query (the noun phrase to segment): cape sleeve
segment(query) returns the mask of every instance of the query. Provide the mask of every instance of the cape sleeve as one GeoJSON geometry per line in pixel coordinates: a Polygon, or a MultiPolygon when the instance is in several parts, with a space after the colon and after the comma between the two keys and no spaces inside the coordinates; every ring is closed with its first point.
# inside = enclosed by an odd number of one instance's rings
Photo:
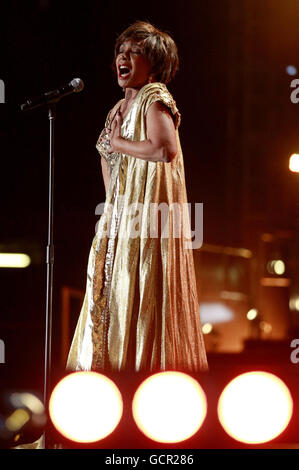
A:
{"type": "Polygon", "coordinates": [[[161,83],[153,83],[148,86],[144,91],[144,98],[143,96],[144,104],[143,103],[144,116],[145,116],[150,105],[153,103],[158,101],[163,103],[170,111],[173,117],[174,122],[176,130],[178,128],[181,122],[181,116],[176,105],[175,101],[165,85],[161,83]]]}

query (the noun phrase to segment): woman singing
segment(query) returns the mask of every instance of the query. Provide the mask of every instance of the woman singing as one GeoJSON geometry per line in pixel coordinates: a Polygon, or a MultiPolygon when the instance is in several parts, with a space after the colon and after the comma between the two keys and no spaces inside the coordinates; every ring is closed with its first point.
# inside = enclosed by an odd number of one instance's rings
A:
{"type": "Polygon", "coordinates": [[[179,228],[184,229],[185,220],[183,216],[175,221],[173,207],[181,208],[187,204],[183,159],[178,132],[180,117],[176,104],[166,86],[174,76],[178,67],[177,47],[171,37],[148,23],[138,21],[123,32],[116,41],[114,63],[118,83],[126,95],[110,110],[96,146],[101,156],[102,173],[106,191],[105,211],[100,218],[89,256],[86,291],[81,312],[69,354],[67,365],[68,370],[115,370],[154,371],[169,370],[202,371],[207,369],[206,355],[199,319],[199,310],[192,249],[186,247],[183,229],[179,237],[172,226],[179,220],[179,228]],[[154,223],[155,208],[166,210],[168,217],[156,227],[154,223]]]}

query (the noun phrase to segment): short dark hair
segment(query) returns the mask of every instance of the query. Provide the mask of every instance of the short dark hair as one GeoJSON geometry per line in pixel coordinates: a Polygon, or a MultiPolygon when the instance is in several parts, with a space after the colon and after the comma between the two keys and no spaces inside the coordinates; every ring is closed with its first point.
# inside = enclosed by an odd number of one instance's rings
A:
{"type": "Polygon", "coordinates": [[[166,84],[170,82],[178,70],[179,63],[177,47],[174,41],[169,34],[158,29],[149,22],[137,21],[131,25],[122,33],[118,37],[115,44],[114,53],[114,60],[113,67],[115,70],[115,62],[121,45],[126,41],[130,40],[136,42],[141,42],[144,54],[148,60],[151,66],[151,74],[155,77],[155,81],[161,82],[166,84]]]}

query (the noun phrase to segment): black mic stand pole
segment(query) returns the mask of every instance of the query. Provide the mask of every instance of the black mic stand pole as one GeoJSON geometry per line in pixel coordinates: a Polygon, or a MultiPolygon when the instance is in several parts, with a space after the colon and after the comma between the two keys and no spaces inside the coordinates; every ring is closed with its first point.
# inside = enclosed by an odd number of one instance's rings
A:
{"type": "MultiPolygon", "coordinates": [[[[56,117],[56,105],[62,97],[74,92],[80,92],[84,87],[82,80],[76,77],[66,86],[58,90],[46,93],[41,97],[34,99],[30,99],[20,106],[22,111],[36,108],[42,106],[47,105],[48,109],[49,129],[49,181],[48,210],[48,242],[46,250],[47,281],[46,288],[46,305],[45,328],[44,372],[44,386],[43,397],[45,409],[49,418],[49,412],[48,408],[50,396],[51,376],[51,360],[52,338],[52,321],[53,299],[53,279],[54,257],[53,229],[54,215],[54,125],[56,117]]],[[[46,424],[41,440],[42,448],[48,448],[48,433],[49,425],[46,424]]]]}
{"type": "MultiPolygon", "coordinates": [[[[51,363],[52,335],[52,321],[53,299],[53,279],[54,257],[53,229],[54,215],[54,126],[56,115],[56,103],[48,104],[49,134],[49,183],[48,214],[48,243],[46,251],[47,280],[46,287],[46,307],[45,330],[45,341],[44,364],[44,405],[47,411],[50,397],[51,363]]],[[[43,437],[43,447],[47,449],[48,443],[46,428],[43,437]]]]}

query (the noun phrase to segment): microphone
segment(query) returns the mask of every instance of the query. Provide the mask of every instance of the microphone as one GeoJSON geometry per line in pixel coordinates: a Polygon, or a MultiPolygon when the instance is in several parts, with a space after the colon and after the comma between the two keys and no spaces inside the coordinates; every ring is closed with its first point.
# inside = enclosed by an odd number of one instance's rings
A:
{"type": "Polygon", "coordinates": [[[24,103],[20,105],[21,111],[31,110],[32,109],[49,104],[56,103],[62,98],[74,92],[77,93],[82,91],[84,87],[83,81],[79,78],[74,78],[76,79],[71,80],[68,84],[58,89],[51,91],[45,93],[41,96],[29,99],[24,103]]]}

